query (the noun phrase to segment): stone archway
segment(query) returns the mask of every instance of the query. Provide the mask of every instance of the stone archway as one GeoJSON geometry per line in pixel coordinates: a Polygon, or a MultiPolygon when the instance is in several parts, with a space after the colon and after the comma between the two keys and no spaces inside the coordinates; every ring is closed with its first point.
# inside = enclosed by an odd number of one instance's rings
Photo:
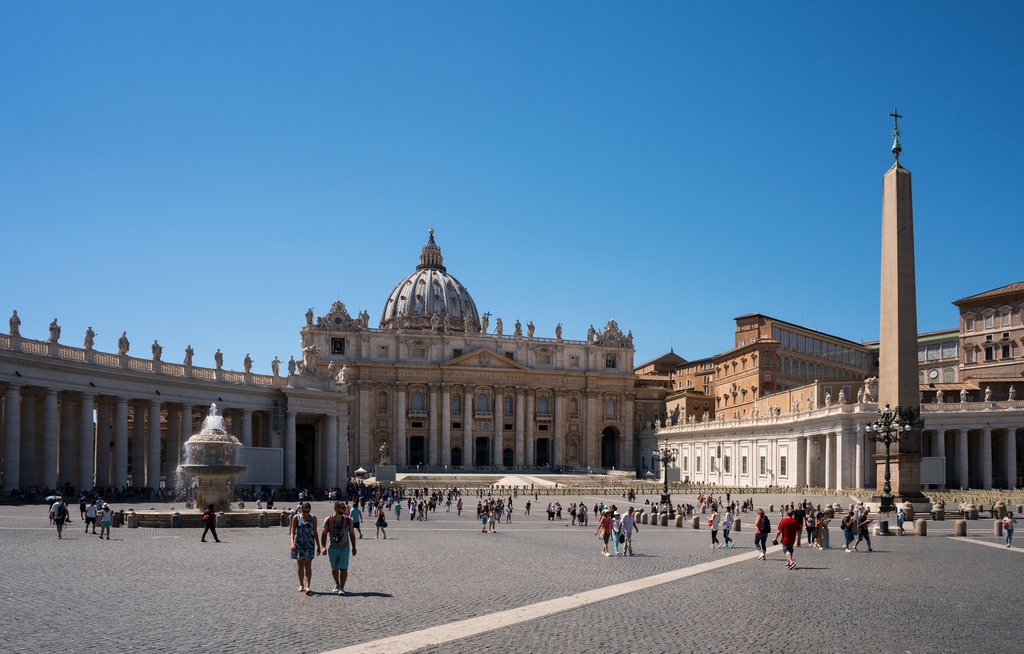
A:
{"type": "Polygon", "coordinates": [[[601,446],[601,467],[605,469],[615,468],[617,469],[621,467],[619,461],[619,431],[613,427],[609,426],[602,431],[601,446]]]}

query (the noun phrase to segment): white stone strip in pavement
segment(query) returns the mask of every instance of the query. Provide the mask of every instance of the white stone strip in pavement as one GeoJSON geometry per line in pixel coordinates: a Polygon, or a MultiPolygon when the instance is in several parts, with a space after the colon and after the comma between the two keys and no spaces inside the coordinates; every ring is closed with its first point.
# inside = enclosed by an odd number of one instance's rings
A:
{"type": "Polygon", "coordinates": [[[1024,553],[1024,549],[1011,547],[1007,548],[1004,543],[998,543],[979,540],[968,537],[950,537],[954,540],[965,542],[997,548],[1008,551],[1011,551],[1019,553],[1024,553]]]}
{"type": "MultiPolygon", "coordinates": [[[[756,558],[759,552],[754,551],[642,578],[568,596],[429,628],[329,651],[322,654],[400,654],[469,637],[588,605],[700,574],[756,558]]],[[[600,559],[595,559],[595,563],[600,564],[600,559]]]]}

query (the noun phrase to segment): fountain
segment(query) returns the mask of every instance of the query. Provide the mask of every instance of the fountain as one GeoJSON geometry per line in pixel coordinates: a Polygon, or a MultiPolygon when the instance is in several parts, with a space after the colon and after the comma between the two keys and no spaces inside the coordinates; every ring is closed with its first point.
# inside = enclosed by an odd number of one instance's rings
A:
{"type": "Polygon", "coordinates": [[[178,471],[192,478],[197,509],[203,512],[211,503],[217,511],[227,511],[231,509],[230,481],[247,470],[246,466],[236,465],[238,450],[242,445],[238,440],[224,430],[224,419],[217,409],[216,404],[212,404],[209,412],[204,420],[202,430],[188,439],[184,446],[184,463],[179,466],[178,471]]]}

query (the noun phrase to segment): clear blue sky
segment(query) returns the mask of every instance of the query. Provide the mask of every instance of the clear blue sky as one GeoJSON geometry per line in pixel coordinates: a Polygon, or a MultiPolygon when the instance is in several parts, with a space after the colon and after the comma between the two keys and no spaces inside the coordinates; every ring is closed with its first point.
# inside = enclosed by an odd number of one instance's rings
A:
{"type": "Polygon", "coordinates": [[[98,331],[97,348],[110,351],[125,329],[139,357],[159,338],[166,360],[179,361],[187,343],[206,366],[219,346],[232,369],[250,352],[259,372],[269,372],[269,359],[298,353],[298,332],[308,305],[322,315],[336,298],[377,320],[391,287],[413,268],[432,222],[450,272],[468,286],[481,312],[535,323],[543,336],[561,322],[569,339],[612,317],[634,332],[638,362],[674,348],[689,359],[730,348],[734,317],[755,310],[855,340],[878,338],[881,177],[890,165],[890,110],[901,108],[905,164],[914,174],[919,320],[922,331],[956,326],[954,299],[1024,278],[1021,256],[1024,88],[1024,4],[734,3],[721,10],[696,3],[6,3],[0,4],[0,145],[1,311],[20,310],[25,336],[45,339],[47,322],[58,316],[67,342],[79,346],[87,324],[98,331]]]}

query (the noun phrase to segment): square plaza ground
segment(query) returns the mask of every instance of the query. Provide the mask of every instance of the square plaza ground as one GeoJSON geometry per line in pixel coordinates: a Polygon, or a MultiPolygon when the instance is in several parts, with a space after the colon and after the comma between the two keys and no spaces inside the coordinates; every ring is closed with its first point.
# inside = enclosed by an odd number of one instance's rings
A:
{"type": "MultiPolygon", "coordinates": [[[[390,651],[386,639],[435,627],[454,628],[462,621],[539,603],[716,562],[735,563],[519,622],[478,628],[439,645],[422,642],[424,652],[487,652],[884,651],[903,652],[1006,651],[1015,649],[1024,634],[1019,616],[1021,551],[982,545],[996,543],[990,519],[970,522],[968,542],[952,538],[953,521],[930,523],[928,537],[876,537],[874,553],[843,553],[840,530],[832,528],[832,550],[797,549],[798,569],[787,571],[779,547],[770,549],[768,563],[752,560],[752,514],[745,514],[736,549],[710,551],[709,529],[642,526],[634,538],[636,558],[602,557],[594,519],[586,529],[547,519],[542,507],[549,501],[624,504],[619,496],[541,496],[528,518],[522,515],[526,497],[516,498],[512,525],[501,524],[497,534],[482,534],[473,513],[477,498],[466,496],[463,517],[440,510],[424,522],[389,519],[388,540],[374,540],[370,525],[351,564],[348,597],[333,596],[327,558],[314,560],[314,596],[298,595],[294,563],[288,557],[287,529],[221,529],[222,544],[199,543],[199,529],[113,529],[111,542],[83,533],[76,505],[64,540],[57,540],[43,506],[0,506],[0,548],[4,553],[0,652],[324,652],[350,646],[352,651],[390,651]]],[[[757,496],[757,506],[802,499],[796,496],[757,496]]],[[[314,513],[322,518],[330,513],[327,503],[316,503],[314,513]]],[[[815,504],[851,498],[813,497],[815,504]]],[[[694,499],[677,494],[677,503],[694,499]]]]}

